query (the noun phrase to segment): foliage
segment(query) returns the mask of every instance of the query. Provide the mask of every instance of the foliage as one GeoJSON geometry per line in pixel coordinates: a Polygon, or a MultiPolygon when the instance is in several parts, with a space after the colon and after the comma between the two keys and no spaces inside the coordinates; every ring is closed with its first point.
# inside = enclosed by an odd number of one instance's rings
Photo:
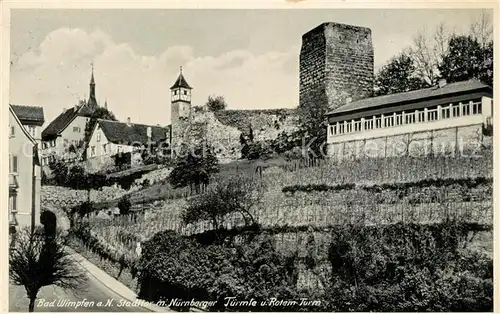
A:
{"type": "Polygon", "coordinates": [[[492,261],[480,255],[462,250],[463,244],[470,229],[467,224],[455,221],[436,225],[399,224],[373,227],[351,226],[340,227],[334,231],[329,256],[332,269],[331,285],[326,298],[329,302],[328,309],[336,311],[381,311],[385,312],[418,311],[492,311],[492,261]]]}
{"type": "Polygon", "coordinates": [[[169,177],[169,183],[175,188],[179,188],[189,186],[194,186],[197,192],[199,191],[201,184],[206,185],[209,183],[211,175],[219,171],[219,166],[218,161],[211,147],[206,146],[204,143],[193,148],[193,150],[179,156],[175,166],[169,177]]]}
{"type": "Polygon", "coordinates": [[[425,83],[419,78],[415,76],[415,67],[413,59],[410,56],[408,52],[403,52],[398,55],[390,59],[387,64],[382,67],[377,74],[375,80],[375,91],[374,96],[384,95],[402,92],[405,92],[418,89],[423,88],[425,83]]]}
{"type": "Polygon", "coordinates": [[[193,241],[178,235],[171,231],[166,231],[156,235],[150,240],[144,244],[143,254],[139,263],[141,288],[140,297],[147,300],[168,300],[175,298],[186,300],[201,300],[218,301],[215,305],[207,310],[250,310],[254,311],[283,310],[283,308],[263,305],[260,301],[267,299],[271,296],[281,299],[293,299],[293,283],[289,263],[274,250],[272,240],[267,237],[260,237],[235,246],[228,246],[215,245],[203,246],[193,241]],[[238,306],[228,308],[224,306],[224,297],[235,297],[240,300],[257,299],[257,306],[252,307],[238,306]]]}
{"type": "Polygon", "coordinates": [[[70,211],[71,217],[75,214],[77,214],[80,218],[88,215],[96,210],[95,204],[92,202],[90,202],[86,201],[88,202],[83,202],[83,203],[72,208],[71,209],[70,211]]]}
{"type": "Polygon", "coordinates": [[[119,169],[126,169],[130,167],[131,166],[132,154],[131,152],[120,152],[122,153],[118,153],[112,156],[115,166],[119,169]]]}
{"type": "Polygon", "coordinates": [[[37,228],[33,231],[26,227],[17,233],[13,248],[10,252],[9,257],[9,275],[10,279],[14,284],[24,286],[30,301],[29,308],[30,313],[34,311],[36,297],[41,288],[45,286],[55,285],[67,289],[81,289],[86,279],[86,275],[67,251],[65,245],[65,240],[59,232],[50,237],[46,235],[42,228],[37,228]]]}
{"type": "Polygon", "coordinates": [[[418,188],[433,187],[462,186],[470,190],[482,185],[492,185],[492,178],[482,177],[476,177],[474,178],[432,178],[416,181],[377,184],[373,185],[357,185],[353,183],[340,184],[336,185],[318,184],[300,185],[286,186],[282,188],[282,193],[309,192],[324,192],[329,191],[352,190],[357,186],[367,191],[379,193],[385,190],[390,190],[405,191],[407,195],[410,189],[418,188]]]}
{"type": "Polygon", "coordinates": [[[443,56],[442,61],[439,65],[439,70],[442,77],[446,78],[449,82],[461,81],[474,78],[482,81],[491,86],[493,85],[493,41],[489,42],[483,48],[476,39],[471,36],[453,36],[449,42],[449,48],[446,54],[443,56]]]}
{"type": "Polygon", "coordinates": [[[211,111],[213,112],[223,110],[227,108],[227,104],[224,98],[225,97],[218,95],[220,96],[209,96],[207,101],[206,104],[207,108],[211,111]]]}
{"type": "Polygon", "coordinates": [[[270,145],[263,141],[258,141],[256,142],[249,142],[244,144],[241,151],[242,155],[242,158],[245,158],[251,160],[261,159],[264,160],[269,159],[272,155],[273,154],[273,150],[271,149],[270,145]]]}
{"type": "Polygon", "coordinates": [[[232,213],[239,213],[244,219],[246,225],[255,224],[255,220],[252,214],[251,210],[259,201],[262,197],[263,192],[263,188],[256,185],[251,179],[239,176],[225,180],[216,182],[204,193],[189,199],[187,207],[182,214],[182,221],[186,224],[207,220],[211,222],[215,230],[218,230],[223,224],[225,217],[232,213]]]}
{"type": "Polygon", "coordinates": [[[130,213],[131,205],[130,196],[128,195],[124,195],[120,200],[118,203],[118,207],[121,215],[126,215],[130,213]]]}

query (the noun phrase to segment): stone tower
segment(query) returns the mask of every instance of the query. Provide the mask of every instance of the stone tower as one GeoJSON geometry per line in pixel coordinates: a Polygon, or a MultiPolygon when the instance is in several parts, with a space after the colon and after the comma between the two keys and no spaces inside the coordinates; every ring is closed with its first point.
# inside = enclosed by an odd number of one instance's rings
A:
{"type": "Polygon", "coordinates": [[[373,48],[370,28],[335,23],[324,23],[306,33],[302,37],[302,45],[300,55],[300,86],[299,103],[301,107],[307,106],[312,102],[327,102],[330,109],[334,109],[344,104],[346,99],[355,100],[370,97],[373,90],[374,79],[373,48]]]}
{"type": "Polygon", "coordinates": [[[188,135],[191,118],[191,91],[192,89],[185,79],[182,72],[182,66],[180,69],[180,73],[177,79],[170,89],[171,89],[171,145],[174,150],[183,142],[185,142],[185,137],[188,135]]]}

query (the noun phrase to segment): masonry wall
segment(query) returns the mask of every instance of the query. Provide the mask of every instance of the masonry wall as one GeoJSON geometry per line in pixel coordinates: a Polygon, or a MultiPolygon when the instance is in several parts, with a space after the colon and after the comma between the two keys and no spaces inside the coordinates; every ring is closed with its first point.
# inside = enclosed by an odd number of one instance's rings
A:
{"type": "Polygon", "coordinates": [[[347,98],[355,100],[371,96],[373,89],[374,70],[373,59],[373,48],[370,28],[334,23],[324,23],[303,35],[300,57],[300,98],[299,102],[301,107],[310,106],[312,102],[327,102],[330,109],[334,109],[344,104],[347,98]]]}
{"type": "Polygon", "coordinates": [[[476,124],[467,126],[403,134],[366,139],[362,139],[329,144],[327,150],[329,157],[340,160],[345,159],[368,157],[393,157],[410,156],[414,157],[431,155],[448,156],[471,156],[483,148],[492,146],[492,137],[483,135],[483,124],[476,124]]]}

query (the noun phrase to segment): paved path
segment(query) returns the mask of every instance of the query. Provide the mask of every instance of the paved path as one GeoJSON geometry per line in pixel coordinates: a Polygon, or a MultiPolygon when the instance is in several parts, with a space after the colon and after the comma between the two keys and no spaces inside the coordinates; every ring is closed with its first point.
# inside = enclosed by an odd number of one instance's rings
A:
{"type": "MultiPolygon", "coordinates": [[[[155,305],[141,301],[137,301],[135,293],[94,265],[77,253],[73,253],[74,258],[87,270],[88,283],[85,289],[81,291],[64,290],[58,287],[52,286],[43,287],[39,293],[37,301],[35,305],[35,312],[145,312],[158,311],[165,312],[170,310],[167,308],[161,308],[155,305]],[[82,305],[78,306],[74,302],[80,301],[82,305]],[[82,304],[86,301],[86,305],[82,304]]],[[[24,287],[9,284],[9,312],[27,312],[29,303],[24,287]]]]}

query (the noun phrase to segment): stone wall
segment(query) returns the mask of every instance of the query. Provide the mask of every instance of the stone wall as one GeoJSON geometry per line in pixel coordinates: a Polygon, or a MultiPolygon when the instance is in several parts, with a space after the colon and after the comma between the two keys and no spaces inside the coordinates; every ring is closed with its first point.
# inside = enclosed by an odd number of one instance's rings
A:
{"type": "Polygon", "coordinates": [[[324,23],[303,35],[300,57],[300,107],[309,106],[308,102],[326,101],[330,110],[344,104],[345,99],[357,100],[371,96],[373,91],[374,69],[374,55],[371,34],[371,30],[367,28],[336,23],[324,23]]]}
{"type": "Polygon", "coordinates": [[[331,144],[328,147],[328,155],[336,159],[368,157],[393,157],[410,156],[414,157],[427,155],[452,156],[457,156],[457,154],[465,156],[470,156],[482,148],[488,148],[492,147],[492,137],[483,135],[482,129],[482,125],[473,125],[469,126],[450,128],[438,130],[375,138],[363,140],[349,141],[331,144]]]}

